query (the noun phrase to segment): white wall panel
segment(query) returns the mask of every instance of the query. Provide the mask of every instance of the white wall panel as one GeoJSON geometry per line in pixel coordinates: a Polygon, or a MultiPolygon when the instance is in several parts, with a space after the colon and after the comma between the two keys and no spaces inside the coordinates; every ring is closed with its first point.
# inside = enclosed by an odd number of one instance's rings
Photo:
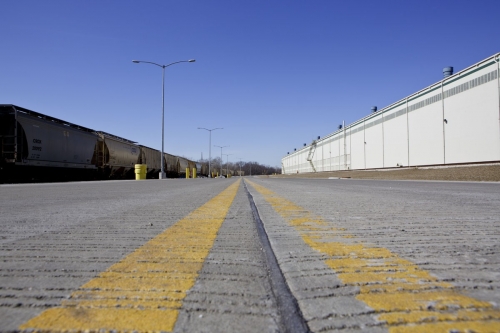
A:
{"type": "Polygon", "coordinates": [[[344,170],[346,169],[345,152],[346,154],[345,147],[346,149],[345,144],[344,134],[342,131],[339,135],[338,145],[339,149],[339,170],[344,170]]]}
{"type": "MultiPolygon", "coordinates": [[[[351,135],[351,169],[365,169],[364,150],[364,131],[362,130],[351,135]]],[[[363,124],[360,125],[355,128],[362,128],[363,124]]]]}
{"type": "Polygon", "coordinates": [[[327,171],[332,171],[333,169],[332,160],[333,162],[333,156],[335,156],[335,152],[334,148],[335,146],[334,142],[335,142],[333,137],[331,137],[327,139],[328,141],[328,152],[327,167],[327,171]]]}
{"type": "Polygon", "coordinates": [[[485,98],[485,96],[494,96],[498,91],[497,80],[493,80],[474,88],[463,92],[445,99],[445,118],[447,121],[444,126],[446,143],[445,148],[446,158],[445,156],[446,163],[458,163],[488,161],[500,160],[499,104],[498,99],[492,98],[485,98]]]}
{"type": "MultiPolygon", "coordinates": [[[[409,162],[410,166],[421,165],[444,164],[444,152],[443,123],[442,104],[438,102],[408,113],[409,143],[409,162]]],[[[409,102],[409,106],[424,99],[422,98],[409,102]]]]}
{"type": "Polygon", "coordinates": [[[403,106],[384,116],[384,167],[396,167],[399,165],[408,166],[408,146],[407,123],[406,111],[403,106]],[[405,114],[397,113],[403,110],[405,114]],[[390,117],[393,113],[394,117],[390,117]]]}
{"type": "Polygon", "coordinates": [[[331,170],[334,170],[332,171],[338,170],[338,161],[337,163],[339,153],[338,148],[339,143],[338,136],[339,135],[335,135],[332,139],[331,150],[332,158],[330,162],[331,162],[331,170]]]}
{"type": "Polygon", "coordinates": [[[351,164],[351,142],[350,129],[346,129],[345,132],[345,143],[346,151],[347,159],[346,157],[347,163],[347,169],[352,169],[351,164]]]}
{"type": "Polygon", "coordinates": [[[331,146],[329,137],[326,139],[322,139],[323,145],[323,171],[329,171],[330,152],[330,146],[331,146]]]}
{"type": "Polygon", "coordinates": [[[297,153],[298,163],[298,172],[301,173],[306,172],[305,167],[305,158],[303,156],[303,152],[301,151],[297,153]]]}
{"type": "Polygon", "coordinates": [[[287,174],[291,173],[291,160],[292,162],[293,155],[288,154],[286,157],[282,158],[282,173],[287,174]]]}
{"type": "Polygon", "coordinates": [[[365,123],[365,148],[366,168],[383,168],[383,141],[382,118],[381,114],[372,118],[365,123]]]}
{"type": "Polygon", "coordinates": [[[301,156],[300,152],[297,152],[295,156],[296,160],[296,166],[297,164],[296,171],[298,173],[300,172],[302,167],[301,162],[302,164],[301,160],[301,156]]]}
{"type": "Polygon", "coordinates": [[[313,172],[309,162],[307,161],[307,157],[308,151],[304,149],[303,148],[300,152],[300,159],[301,167],[299,171],[300,173],[309,172],[313,172]]]}
{"type": "Polygon", "coordinates": [[[325,141],[318,141],[315,152],[314,157],[313,155],[314,161],[314,165],[317,171],[324,171],[324,150],[326,143],[325,141]]]}

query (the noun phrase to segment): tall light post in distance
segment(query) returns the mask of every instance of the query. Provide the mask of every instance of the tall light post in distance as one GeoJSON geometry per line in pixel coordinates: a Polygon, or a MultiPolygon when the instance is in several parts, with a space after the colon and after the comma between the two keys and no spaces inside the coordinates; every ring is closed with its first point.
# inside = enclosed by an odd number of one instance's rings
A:
{"type": "Polygon", "coordinates": [[[241,177],[242,176],[241,173],[241,166],[242,158],[239,158],[240,162],[239,165],[240,169],[240,173],[239,176],[241,177]]]}
{"type": "Polygon", "coordinates": [[[222,130],[224,128],[218,128],[210,129],[198,127],[198,129],[201,129],[209,131],[209,173],[208,177],[211,178],[211,131],[218,130],[216,129],[220,129],[222,130]]]}
{"type": "Polygon", "coordinates": [[[234,155],[232,154],[223,154],[226,155],[227,159],[226,166],[226,176],[227,178],[229,174],[228,173],[228,158],[230,155],[234,155]]]}
{"type": "Polygon", "coordinates": [[[231,147],[229,146],[219,146],[215,145],[213,146],[221,148],[221,171],[220,176],[222,176],[222,162],[223,164],[222,155],[222,149],[226,147],[231,147]]]}
{"type": "Polygon", "coordinates": [[[162,68],[162,138],[161,159],[161,170],[159,175],[159,179],[164,179],[165,177],[164,166],[164,97],[165,74],[165,68],[178,63],[189,62],[195,62],[195,59],[189,59],[191,60],[186,60],[178,61],[165,65],[161,65],[156,63],[147,61],[134,60],[131,62],[136,63],[146,63],[150,64],[155,65],[162,68]]]}

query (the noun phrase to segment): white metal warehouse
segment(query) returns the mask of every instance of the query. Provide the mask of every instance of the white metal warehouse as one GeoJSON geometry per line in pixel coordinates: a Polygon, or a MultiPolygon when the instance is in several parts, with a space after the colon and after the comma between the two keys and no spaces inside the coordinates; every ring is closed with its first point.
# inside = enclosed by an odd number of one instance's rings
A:
{"type": "Polygon", "coordinates": [[[488,58],[365,117],[289,154],[282,158],[282,172],[286,174],[323,171],[384,168],[457,164],[466,163],[500,162],[500,52],[488,58]]]}

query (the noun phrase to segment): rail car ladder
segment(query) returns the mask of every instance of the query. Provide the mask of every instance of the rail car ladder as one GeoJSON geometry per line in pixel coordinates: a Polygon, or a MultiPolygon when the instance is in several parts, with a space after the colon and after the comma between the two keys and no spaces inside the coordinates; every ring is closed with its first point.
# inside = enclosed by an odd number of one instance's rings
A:
{"type": "Polygon", "coordinates": [[[313,169],[314,172],[317,172],[315,167],[312,161],[316,149],[317,143],[316,139],[315,141],[314,139],[310,147],[309,153],[307,158],[307,162],[308,160],[310,164],[313,169]]]}
{"type": "Polygon", "coordinates": [[[7,161],[12,162],[16,161],[16,139],[15,135],[1,135],[0,133],[0,157],[1,161],[7,161]]]}
{"type": "MultiPolygon", "coordinates": [[[[13,114],[2,114],[0,117],[0,165],[4,162],[8,162],[13,163],[17,160],[17,129],[16,122],[15,118],[13,114]]],[[[22,148],[22,142],[20,142],[21,146],[22,148]]]]}

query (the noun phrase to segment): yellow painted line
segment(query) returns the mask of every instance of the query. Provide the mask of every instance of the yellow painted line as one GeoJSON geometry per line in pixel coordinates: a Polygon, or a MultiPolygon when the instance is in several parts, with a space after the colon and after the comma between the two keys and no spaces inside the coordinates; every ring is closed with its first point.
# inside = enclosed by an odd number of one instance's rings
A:
{"type": "Polygon", "coordinates": [[[334,270],[343,283],[360,287],[360,292],[356,298],[374,309],[380,321],[385,322],[390,333],[406,333],[449,332],[455,330],[459,332],[500,332],[500,311],[493,308],[492,304],[463,295],[455,291],[453,285],[440,280],[410,261],[404,259],[387,249],[368,246],[360,242],[352,235],[346,234],[345,229],[331,227],[330,223],[264,187],[248,181],[265,199],[273,208],[280,215],[292,226],[298,230],[303,240],[313,249],[329,256],[325,263],[334,270]]]}
{"type": "Polygon", "coordinates": [[[178,311],[187,292],[193,286],[238,190],[240,179],[212,199],[108,269],[82,286],[57,308],[48,309],[19,327],[20,330],[33,329],[37,331],[65,332],[72,331],[106,331],[149,332],[172,331],[178,316],[178,311]]]}

